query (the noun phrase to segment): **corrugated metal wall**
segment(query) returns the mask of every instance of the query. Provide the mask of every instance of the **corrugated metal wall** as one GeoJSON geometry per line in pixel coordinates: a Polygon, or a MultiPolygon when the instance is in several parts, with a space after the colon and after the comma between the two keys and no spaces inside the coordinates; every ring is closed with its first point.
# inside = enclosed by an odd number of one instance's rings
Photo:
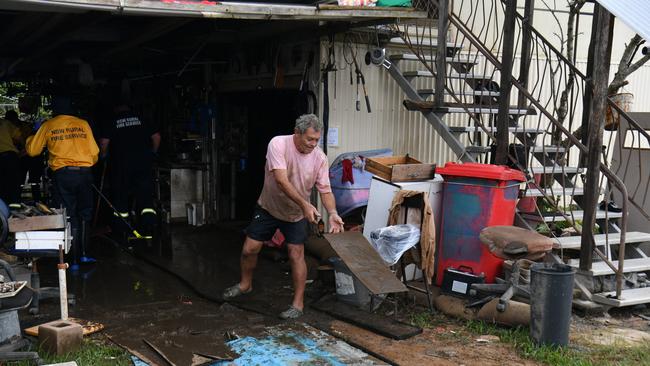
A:
{"type": "MultiPolygon", "coordinates": [[[[405,95],[385,69],[372,65],[366,65],[362,62],[366,49],[365,45],[358,45],[357,56],[359,65],[366,79],[366,85],[371,102],[372,112],[367,114],[362,88],[358,87],[358,95],[361,105],[361,111],[356,111],[355,106],[357,90],[356,77],[352,66],[353,85],[350,85],[350,69],[343,57],[343,44],[335,42],[335,53],[337,57],[337,72],[330,73],[330,127],[338,127],[339,131],[338,146],[329,146],[328,156],[332,162],[340,153],[390,147],[396,155],[408,153],[421,161],[442,164],[448,161],[457,161],[456,157],[420,113],[407,111],[402,105],[405,95]]],[[[632,75],[630,85],[622,90],[636,94],[631,111],[650,111],[650,65],[645,65],[632,75]]],[[[469,117],[463,114],[450,114],[442,117],[451,126],[460,126],[468,123],[469,117]]],[[[433,80],[418,80],[418,88],[433,88],[433,80]]],[[[416,67],[415,61],[398,65],[405,71],[416,67]]],[[[324,57],[327,53],[327,43],[322,43],[321,48],[321,64],[325,63],[324,57]]],[[[579,126],[582,112],[580,108],[576,112],[574,126],[579,126]]],[[[576,65],[582,70],[586,70],[586,61],[579,61],[576,65]]],[[[549,86],[547,90],[542,90],[542,95],[548,98],[552,94],[549,86]]],[[[610,78],[615,74],[617,65],[611,65],[610,78]]],[[[319,92],[319,104],[322,116],[322,93],[319,92]]],[[[575,153],[570,162],[572,164],[577,163],[575,153]]],[[[535,77],[536,71],[531,67],[531,78],[535,77]]],[[[322,92],[322,83],[317,86],[322,92]]],[[[498,81],[498,72],[494,74],[498,81]]],[[[513,94],[513,105],[516,100],[513,94]]]]}
{"type": "MultiPolygon", "coordinates": [[[[357,58],[366,80],[366,85],[370,99],[372,112],[367,114],[362,88],[358,86],[358,95],[361,105],[361,111],[356,111],[355,106],[357,92],[356,77],[352,66],[353,85],[350,85],[350,68],[343,59],[343,44],[336,42],[337,67],[338,71],[329,73],[330,127],[339,127],[339,146],[328,146],[328,155],[331,162],[338,155],[345,152],[367,150],[381,148],[391,148],[396,155],[407,153],[422,161],[441,164],[447,161],[456,161],[455,156],[420,113],[407,111],[402,105],[405,95],[385,69],[372,65],[364,65],[363,60],[366,50],[365,46],[359,46],[357,58]]],[[[419,87],[432,87],[432,81],[423,81],[419,87]]],[[[327,44],[322,44],[321,55],[327,55],[327,44]]],[[[322,113],[322,93],[321,91],[319,105],[322,113]]],[[[461,119],[457,115],[454,121],[457,125],[461,119]]],[[[321,63],[325,63],[324,58],[321,63]]]]}

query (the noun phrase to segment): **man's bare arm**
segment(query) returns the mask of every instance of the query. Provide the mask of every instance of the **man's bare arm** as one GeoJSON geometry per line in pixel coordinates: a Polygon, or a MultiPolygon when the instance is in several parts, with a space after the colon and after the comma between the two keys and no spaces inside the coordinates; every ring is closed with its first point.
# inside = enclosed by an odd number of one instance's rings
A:
{"type": "Polygon", "coordinates": [[[336,208],[335,200],[332,192],[328,192],[326,193],[320,193],[321,200],[323,205],[326,209],[328,213],[329,219],[329,231],[332,233],[338,233],[343,231],[343,226],[344,222],[338,214],[336,208]]]}

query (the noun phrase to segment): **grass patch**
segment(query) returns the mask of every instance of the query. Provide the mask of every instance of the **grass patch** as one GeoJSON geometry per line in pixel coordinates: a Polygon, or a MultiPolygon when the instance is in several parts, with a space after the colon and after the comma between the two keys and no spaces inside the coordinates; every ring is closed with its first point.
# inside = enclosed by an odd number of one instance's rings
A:
{"type": "Polygon", "coordinates": [[[413,325],[422,328],[431,328],[441,323],[440,322],[439,319],[437,319],[435,315],[427,311],[422,312],[411,312],[409,315],[409,322],[413,325]]]}
{"type": "Polygon", "coordinates": [[[504,328],[491,324],[479,321],[470,321],[465,324],[465,330],[473,333],[495,335],[499,337],[501,342],[511,344],[522,357],[545,363],[550,365],[567,366],[612,365],[650,365],[650,345],[638,346],[627,346],[614,345],[610,346],[598,345],[571,345],[561,348],[535,345],[530,337],[528,328],[504,328]]]}
{"type": "MultiPolygon", "coordinates": [[[[79,366],[124,366],[133,365],[128,353],[120,348],[99,338],[85,339],[80,349],[65,355],[60,356],[48,354],[43,351],[39,351],[39,355],[45,364],[56,363],[61,363],[69,361],[76,361],[79,366]]],[[[6,365],[26,366],[35,364],[30,362],[22,361],[20,362],[11,362],[6,365]]]]}
{"type": "Polygon", "coordinates": [[[554,366],[625,365],[650,365],[650,345],[636,346],[614,345],[571,344],[567,347],[561,348],[535,345],[529,335],[528,327],[506,328],[480,321],[468,321],[449,318],[441,314],[432,314],[427,311],[409,312],[409,319],[411,324],[424,328],[432,328],[440,326],[450,326],[455,330],[451,332],[445,332],[438,335],[446,340],[464,345],[472,344],[479,335],[491,335],[498,336],[501,342],[512,346],[521,357],[554,366]]]}

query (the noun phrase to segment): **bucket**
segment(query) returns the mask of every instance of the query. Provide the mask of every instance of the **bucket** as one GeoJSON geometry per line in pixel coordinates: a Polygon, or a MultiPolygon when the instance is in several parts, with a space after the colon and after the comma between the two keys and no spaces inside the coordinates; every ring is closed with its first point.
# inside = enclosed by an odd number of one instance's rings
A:
{"type": "Polygon", "coordinates": [[[531,266],[530,296],[531,302],[531,311],[530,334],[534,342],[539,345],[564,346],[568,345],[568,339],[571,316],[575,269],[567,265],[554,263],[536,263],[531,266]]]}
{"type": "Polygon", "coordinates": [[[371,299],[371,294],[367,287],[361,283],[357,277],[352,273],[344,262],[339,257],[334,257],[329,259],[334,267],[337,300],[355,306],[359,308],[373,311],[377,309],[385,296],[375,296],[371,299]],[[370,309],[371,302],[372,300],[372,309],[370,309]]]}
{"type": "MultiPolygon", "coordinates": [[[[634,95],[630,93],[620,93],[609,96],[609,100],[610,98],[622,111],[628,113],[631,109],[631,105],[634,99],[634,95]]],[[[613,131],[617,130],[620,123],[620,116],[618,112],[608,105],[607,104],[606,113],[605,126],[605,130],[609,131],[613,131]]]]}

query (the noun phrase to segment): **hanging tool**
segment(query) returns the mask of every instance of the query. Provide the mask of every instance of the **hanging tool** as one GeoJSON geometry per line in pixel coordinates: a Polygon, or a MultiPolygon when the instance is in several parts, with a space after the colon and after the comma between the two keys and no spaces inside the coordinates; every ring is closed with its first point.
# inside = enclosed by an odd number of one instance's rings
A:
{"type": "Polygon", "coordinates": [[[336,96],[336,69],[334,47],[334,34],[329,35],[329,49],[327,58],[327,62],[324,66],[322,70],[323,92],[323,109],[322,113],[323,131],[323,151],[327,156],[327,146],[329,122],[329,88],[328,73],[334,71],[335,76],[334,83],[334,91],[336,96]]]}
{"type": "Polygon", "coordinates": [[[306,91],[309,85],[309,71],[310,71],[313,64],[314,55],[314,51],[310,49],[308,56],[307,60],[306,60],[300,84],[299,91],[302,92],[306,91]]]}
{"type": "MultiPolygon", "coordinates": [[[[355,68],[355,71],[357,75],[357,89],[358,87],[359,81],[361,81],[363,91],[365,98],[367,110],[368,113],[372,112],[371,111],[370,103],[369,98],[367,91],[365,82],[365,78],[359,67],[355,56],[353,59],[355,68]]],[[[357,110],[360,110],[359,102],[357,96],[357,110]]]]}
{"type": "Polygon", "coordinates": [[[115,215],[120,218],[122,222],[126,225],[129,230],[133,233],[134,237],[127,238],[130,240],[133,239],[149,239],[149,237],[144,236],[140,234],[137,230],[135,230],[127,220],[119,214],[119,212],[112,204],[104,194],[92,183],[92,187],[107,204],[111,209],[115,215]]]}
{"type": "MultiPolygon", "coordinates": [[[[102,171],[100,179],[100,183],[99,190],[103,191],[104,184],[107,167],[108,164],[105,160],[103,163],[102,171]]],[[[97,223],[100,204],[100,199],[102,199],[98,196],[95,208],[93,220],[92,227],[95,228],[97,223]]]]}
{"type": "Polygon", "coordinates": [[[357,71],[356,84],[356,98],[355,103],[356,111],[360,111],[361,110],[359,97],[359,93],[360,77],[359,73],[357,71]]]}

